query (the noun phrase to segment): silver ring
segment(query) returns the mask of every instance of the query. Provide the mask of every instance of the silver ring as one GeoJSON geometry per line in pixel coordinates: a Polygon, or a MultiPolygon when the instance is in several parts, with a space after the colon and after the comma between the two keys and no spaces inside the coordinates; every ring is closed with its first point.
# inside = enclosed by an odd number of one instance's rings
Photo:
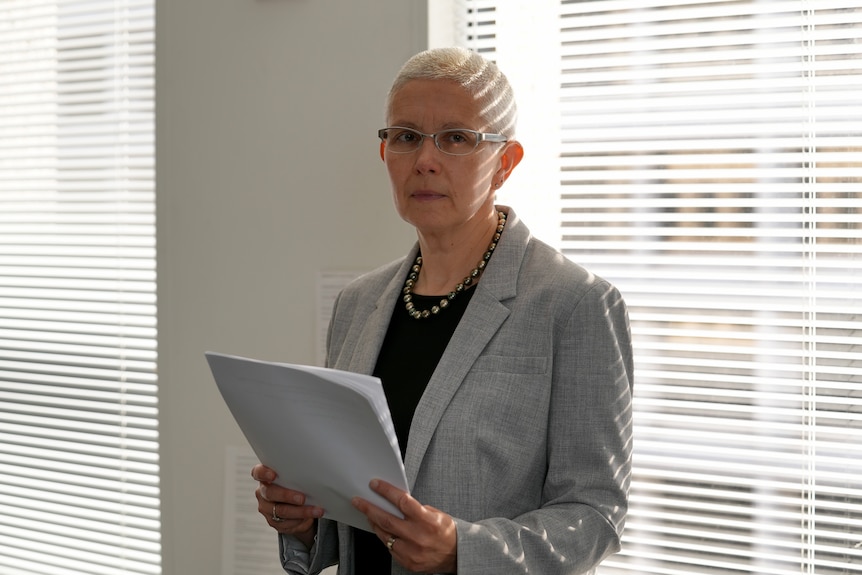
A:
{"type": "Polygon", "coordinates": [[[389,551],[391,552],[394,544],[396,540],[396,536],[391,536],[385,544],[389,551]]]}
{"type": "Polygon", "coordinates": [[[284,519],[278,516],[276,510],[277,506],[278,505],[274,503],[273,505],[271,519],[272,517],[273,522],[279,523],[283,521],[284,519]]]}

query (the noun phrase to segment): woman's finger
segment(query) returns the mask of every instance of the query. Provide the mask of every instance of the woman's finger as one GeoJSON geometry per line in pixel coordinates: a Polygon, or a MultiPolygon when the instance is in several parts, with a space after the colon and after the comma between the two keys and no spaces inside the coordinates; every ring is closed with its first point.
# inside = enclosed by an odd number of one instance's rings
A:
{"type": "Polygon", "coordinates": [[[420,517],[424,512],[424,506],[407,492],[383,480],[374,479],[369,483],[369,487],[376,493],[380,495],[401,511],[405,518],[416,517],[420,517]]]}

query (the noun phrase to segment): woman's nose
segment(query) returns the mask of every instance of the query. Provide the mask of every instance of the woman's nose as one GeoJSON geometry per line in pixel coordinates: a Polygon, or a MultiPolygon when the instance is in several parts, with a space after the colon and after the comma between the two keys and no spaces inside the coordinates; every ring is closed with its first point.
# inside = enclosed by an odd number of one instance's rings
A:
{"type": "Polygon", "coordinates": [[[432,137],[424,137],[416,153],[416,160],[415,162],[417,170],[421,172],[435,171],[439,168],[440,158],[443,153],[437,147],[432,137]]]}

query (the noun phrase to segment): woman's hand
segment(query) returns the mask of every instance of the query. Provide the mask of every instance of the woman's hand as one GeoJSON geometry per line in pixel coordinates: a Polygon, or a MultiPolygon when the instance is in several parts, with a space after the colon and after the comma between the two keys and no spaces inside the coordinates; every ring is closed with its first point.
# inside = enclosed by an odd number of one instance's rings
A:
{"type": "Polygon", "coordinates": [[[408,493],[382,480],[373,480],[370,484],[371,489],[395,505],[405,515],[402,519],[359,497],[354,498],[353,505],[367,517],[374,532],[387,546],[394,559],[410,571],[433,573],[455,573],[457,569],[457,534],[456,525],[451,516],[433,507],[422,505],[408,493]]]}
{"type": "Polygon", "coordinates": [[[252,469],[251,476],[260,483],[255,492],[258,503],[258,510],[266,519],[269,525],[280,533],[292,535],[301,540],[308,548],[312,547],[316,529],[316,519],[323,515],[323,508],[305,505],[305,494],[272,483],[277,477],[275,471],[259,463],[252,469]]]}

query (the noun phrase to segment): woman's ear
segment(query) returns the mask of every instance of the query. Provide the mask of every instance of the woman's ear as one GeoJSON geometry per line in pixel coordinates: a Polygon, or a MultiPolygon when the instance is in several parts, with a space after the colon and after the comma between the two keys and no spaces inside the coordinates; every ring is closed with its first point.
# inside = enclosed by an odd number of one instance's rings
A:
{"type": "Polygon", "coordinates": [[[522,159],[524,154],[523,148],[518,141],[513,140],[506,143],[502,154],[500,158],[500,167],[497,172],[495,181],[499,182],[499,187],[509,176],[522,159]]]}

